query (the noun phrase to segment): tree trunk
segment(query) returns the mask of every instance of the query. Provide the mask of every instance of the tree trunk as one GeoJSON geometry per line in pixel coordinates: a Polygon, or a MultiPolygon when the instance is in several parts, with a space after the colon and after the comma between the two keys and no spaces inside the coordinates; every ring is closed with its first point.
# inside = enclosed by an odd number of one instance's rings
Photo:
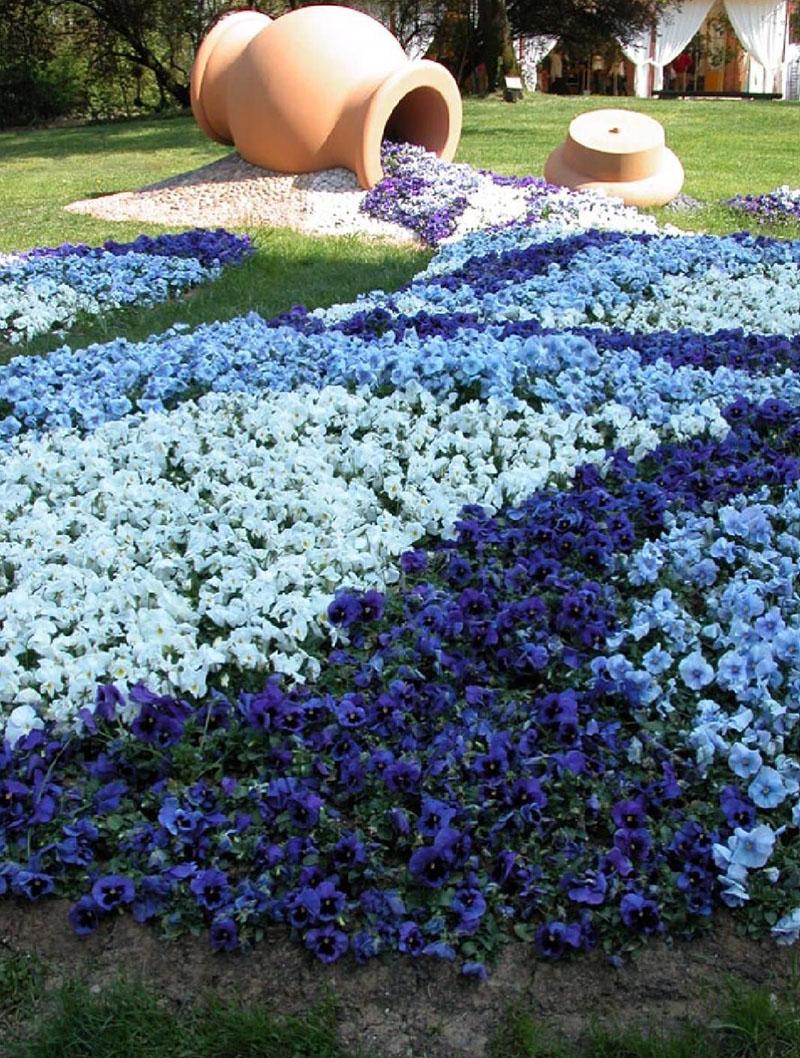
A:
{"type": "Polygon", "coordinates": [[[115,34],[125,42],[131,50],[130,61],[151,70],[156,79],[160,92],[172,97],[184,108],[189,107],[190,103],[189,85],[177,79],[174,75],[158,58],[145,42],[144,28],[128,17],[125,3],[117,5],[99,0],[71,0],[77,5],[90,12],[97,20],[98,24],[115,34]]]}
{"type": "Polygon", "coordinates": [[[487,72],[489,92],[501,87],[501,79],[504,74],[510,74],[516,71],[517,65],[505,0],[478,0],[479,32],[481,43],[481,57],[487,72]]]}

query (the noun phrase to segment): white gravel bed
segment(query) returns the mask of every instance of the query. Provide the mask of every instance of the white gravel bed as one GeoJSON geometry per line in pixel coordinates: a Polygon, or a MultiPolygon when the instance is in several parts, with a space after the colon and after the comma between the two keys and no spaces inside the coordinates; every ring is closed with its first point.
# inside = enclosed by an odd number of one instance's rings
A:
{"type": "MultiPolygon", "coordinates": [[[[134,220],[152,223],[206,226],[229,226],[266,225],[322,235],[356,235],[386,239],[400,243],[417,243],[417,236],[402,226],[369,217],[359,209],[365,195],[351,170],[338,168],[300,175],[277,173],[250,164],[234,153],[199,169],[170,178],[137,191],[124,192],[73,202],[65,210],[108,220],[134,220]]],[[[459,223],[456,235],[523,216],[527,209],[523,190],[494,184],[488,176],[459,223]]]]}
{"type": "Polygon", "coordinates": [[[65,207],[67,211],[109,220],[134,220],[152,223],[191,225],[210,227],[256,225],[288,228],[314,234],[352,234],[382,238],[404,243],[415,242],[415,236],[403,227],[371,218],[359,210],[364,194],[352,172],[342,168],[301,175],[279,173],[252,166],[235,153],[191,172],[170,178],[137,191],[124,192],[75,202],[65,207]]]}

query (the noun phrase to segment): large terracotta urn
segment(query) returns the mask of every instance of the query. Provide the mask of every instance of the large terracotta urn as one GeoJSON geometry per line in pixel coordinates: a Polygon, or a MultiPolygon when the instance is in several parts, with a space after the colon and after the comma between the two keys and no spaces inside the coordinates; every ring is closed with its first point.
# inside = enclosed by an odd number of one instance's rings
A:
{"type": "Polygon", "coordinates": [[[341,166],[353,169],[362,187],[369,188],[383,178],[380,151],[384,137],[420,145],[451,161],[461,132],[462,107],[457,84],[443,65],[426,60],[408,61],[399,42],[379,22],[355,10],[330,5],[297,9],[277,19],[251,11],[233,12],[215,25],[200,45],[191,75],[191,103],[196,120],[209,137],[219,142],[233,144],[248,162],[277,172],[300,173],[341,166]]]}
{"type": "Polygon", "coordinates": [[[663,127],[655,119],[636,111],[609,108],[585,112],[571,121],[565,141],[553,150],[545,163],[544,176],[551,183],[575,189],[595,189],[620,198],[629,206],[658,206],[671,201],[680,192],[684,179],[683,167],[673,152],[666,147],[663,127]]]}

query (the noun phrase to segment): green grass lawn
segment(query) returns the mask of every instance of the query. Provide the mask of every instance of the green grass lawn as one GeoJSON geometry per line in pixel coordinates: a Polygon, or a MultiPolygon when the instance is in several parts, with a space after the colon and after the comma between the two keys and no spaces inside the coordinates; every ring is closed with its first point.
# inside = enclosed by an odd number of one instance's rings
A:
{"type": "MultiPolygon", "coordinates": [[[[201,166],[229,152],[206,139],[189,116],[165,119],[0,134],[0,252],[75,241],[97,245],[110,237],[122,242],[144,232],[153,234],[174,228],[151,224],[104,221],[63,211],[63,206],[78,199],[138,188],[201,166]]],[[[430,251],[349,237],[321,238],[279,229],[249,229],[258,253],[240,268],[227,268],[219,281],[194,291],[186,299],[148,309],[130,309],[101,318],[89,318],[74,328],[66,338],[74,347],[123,335],[135,340],[157,333],[178,321],[194,324],[216,319],[226,319],[253,310],[269,317],[300,303],[316,307],[354,299],[358,293],[375,287],[396,288],[418,271],[430,257],[430,251]]],[[[0,351],[0,363],[21,352],[40,353],[59,346],[65,340],[45,334],[25,346],[0,351]]]]}
{"type": "MultiPolygon", "coordinates": [[[[504,173],[540,174],[549,151],[562,137],[570,119],[583,110],[612,104],[650,112],[664,124],[668,141],[685,164],[687,193],[711,205],[690,218],[680,215],[680,224],[719,232],[742,227],[742,219],[714,202],[741,191],[767,191],[783,183],[797,184],[796,144],[800,141],[800,105],[741,101],[674,101],[532,96],[512,106],[495,99],[466,101],[459,159],[504,173]]],[[[0,134],[0,251],[71,241],[97,242],[164,230],[156,225],[110,222],[64,212],[62,206],[77,199],[136,188],[215,160],[227,150],[205,139],[189,116],[166,119],[0,134]]],[[[223,319],[253,309],[270,316],[301,302],[314,307],[352,299],[359,292],[379,285],[391,289],[403,283],[425,263],[428,252],[347,238],[321,239],[265,227],[253,232],[258,255],[241,269],[229,269],[219,282],[198,291],[186,300],[148,310],[130,310],[76,327],[68,338],[74,346],[123,334],[137,340],[181,320],[193,324],[216,318],[223,319]]],[[[54,336],[42,336],[24,350],[38,354],[60,343],[54,336]]],[[[662,219],[677,220],[674,214],[661,210],[662,219]]]]}
{"type": "MultiPolygon", "coordinates": [[[[655,116],[665,125],[667,140],[685,164],[687,193],[710,205],[689,216],[658,209],[659,217],[685,227],[720,232],[741,229],[743,218],[714,203],[739,192],[768,191],[781,184],[798,185],[797,145],[800,141],[800,104],[741,101],[670,101],[533,95],[512,106],[495,98],[464,101],[464,128],[457,159],[504,173],[541,174],[548,152],[562,139],[570,119],[584,110],[612,105],[634,108],[655,116]]],[[[207,140],[188,116],[71,128],[0,133],[0,252],[78,240],[96,245],[107,238],[124,239],[164,230],[164,226],[104,221],[64,212],[62,206],[77,199],[136,188],[200,166],[223,156],[227,149],[207,140]]],[[[74,347],[124,334],[135,340],[161,331],[173,323],[224,319],[254,309],[269,317],[301,302],[314,307],[353,299],[358,292],[377,287],[395,289],[423,266],[430,252],[349,238],[314,238],[278,229],[252,230],[258,254],[241,269],[229,269],[219,282],[195,292],[185,300],[147,310],[131,310],[77,326],[67,337],[74,347]]],[[[62,339],[44,335],[19,352],[40,353],[59,345],[62,339]]],[[[800,237],[800,228],[782,228],[781,234],[800,237]]],[[[12,354],[5,349],[0,361],[12,354]]]]}
{"type": "MultiPolygon", "coordinates": [[[[724,233],[750,227],[740,214],[719,205],[719,201],[741,193],[763,193],[782,185],[800,186],[800,104],[746,100],[671,100],[600,97],[537,96],[528,97],[520,104],[509,105],[497,99],[466,102],[464,126],[458,159],[506,174],[533,173],[540,176],[550,150],[562,139],[571,119],[584,111],[611,106],[636,110],[656,118],[664,127],[667,144],[682,161],[686,177],[683,192],[702,202],[705,207],[689,215],[662,208],[651,211],[661,220],[686,229],[724,233]]],[[[798,224],[757,230],[796,238],[800,236],[798,224]]]]}
{"type": "MultiPolygon", "coordinates": [[[[457,160],[504,173],[541,175],[547,154],[563,137],[570,119],[583,111],[612,105],[649,113],[664,125],[668,143],[682,160],[686,173],[685,192],[709,204],[741,192],[764,192],[786,183],[796,186],[800,180],[797,149],[800,142],[800,104],[738,100],[644,100],[621,97],[566,97],[531,95],[513,106],[494,98],[465,100],[463,130],[457,160]]],[[[159,226],[102,221],[62,212],[62,206],[77,199],[137,188],[221,158],[229,150],[206,139],[188,116],[71,128],[0,133],[0,252],[68,241],[93,241],[137,235],[142,229],[157,231],[159,226]]],[[[731,216],[728,229],[734,230],[742,221],[731,216]]]]}
{"type": "MultiPolygon", "coordinates": [[[[123,977],[93,986],[78,976],[53,984],[48,981],[48,966],[37,959],[12,952],[0,952],[0,1058],[293,1058],[387,1058],[384,1049],[355,1052],[341,1044],[338,1034],[337,1002],[335,993],[300,1016],[276,1016],[255,1002],[240,1002],[234,995],[202,994],[177,1008],[146,983],[123,977]]],[[[716,994],[708,993],[705,1017],[668,1030],[651,1023],[646,1034],[613,1023],[592,1027],[575,1041],[561,1038],[522,1007],[502,1011],[492,1032],[486,1058],[697,1058],[796,1058],[800,1052],[800,1012],[795,979],[756,986],[733,976],[716,994]]]]}
{"type": "MultiPolygon", "coordinates": [[[[534,95],[513,106],[496,99],[466,101],[464,124],[458,159],[507,174],[530,173],[541,175],[548,152],[562,139],[571,119],[584,111],[612,106],[640,111],[657,119],[664,126],[667,143],[682,161],[686,176],[684,192],[704,202],[714,203],[742,192],[765,192],[783,184],[800,185],[800,104],[743,100],[671,100],[600,97],[566,97],[534,95]]],[[[741,220],[731,216],[728,231],[741,227],[741,220]]]]}

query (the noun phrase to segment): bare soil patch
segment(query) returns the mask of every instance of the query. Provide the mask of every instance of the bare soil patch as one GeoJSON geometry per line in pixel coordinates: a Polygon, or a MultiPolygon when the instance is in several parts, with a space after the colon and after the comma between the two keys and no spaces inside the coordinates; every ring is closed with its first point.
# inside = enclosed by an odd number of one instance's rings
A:
{"type": "Polygon", "coordinates": [[[69,903],[54,899],[33,906],[5,900],[0,906],[0,944],[7,951],[35,954],[45,962],[48,989],[77,974],[100,989],[122,974],[139,978],[178,1008],[210,993],[260,1005],[277,1014],[300,1013],[333,992],[340,1004],[342,1044],[385,1058],[484,1058],[494,1031],[510,1006],[523,1008],[556,1037],[576,1039],[592,1025],[663,1030],[706,1018],[716,1007],[727,978],[734,976],[752,984],[779,982],[789,976],[795,956],[792,950],[739,937],[724,917],[712,934],[690,943],[652,942],[620,969],[612,968],[599,953],[558,963],[537,961],[530,945],[514,941],[506,947],[486,984],[462,977],[455,966],[432,959],[386,956],[359,967],[350,959],[329,967],[318,963],[280,928],[270,929],[266,940],[250,953],[212,954],[204,939],[188,938],[168,943],[126,915],[110,920],[92,937],[76,938],[65,920],[69,903]]]}

